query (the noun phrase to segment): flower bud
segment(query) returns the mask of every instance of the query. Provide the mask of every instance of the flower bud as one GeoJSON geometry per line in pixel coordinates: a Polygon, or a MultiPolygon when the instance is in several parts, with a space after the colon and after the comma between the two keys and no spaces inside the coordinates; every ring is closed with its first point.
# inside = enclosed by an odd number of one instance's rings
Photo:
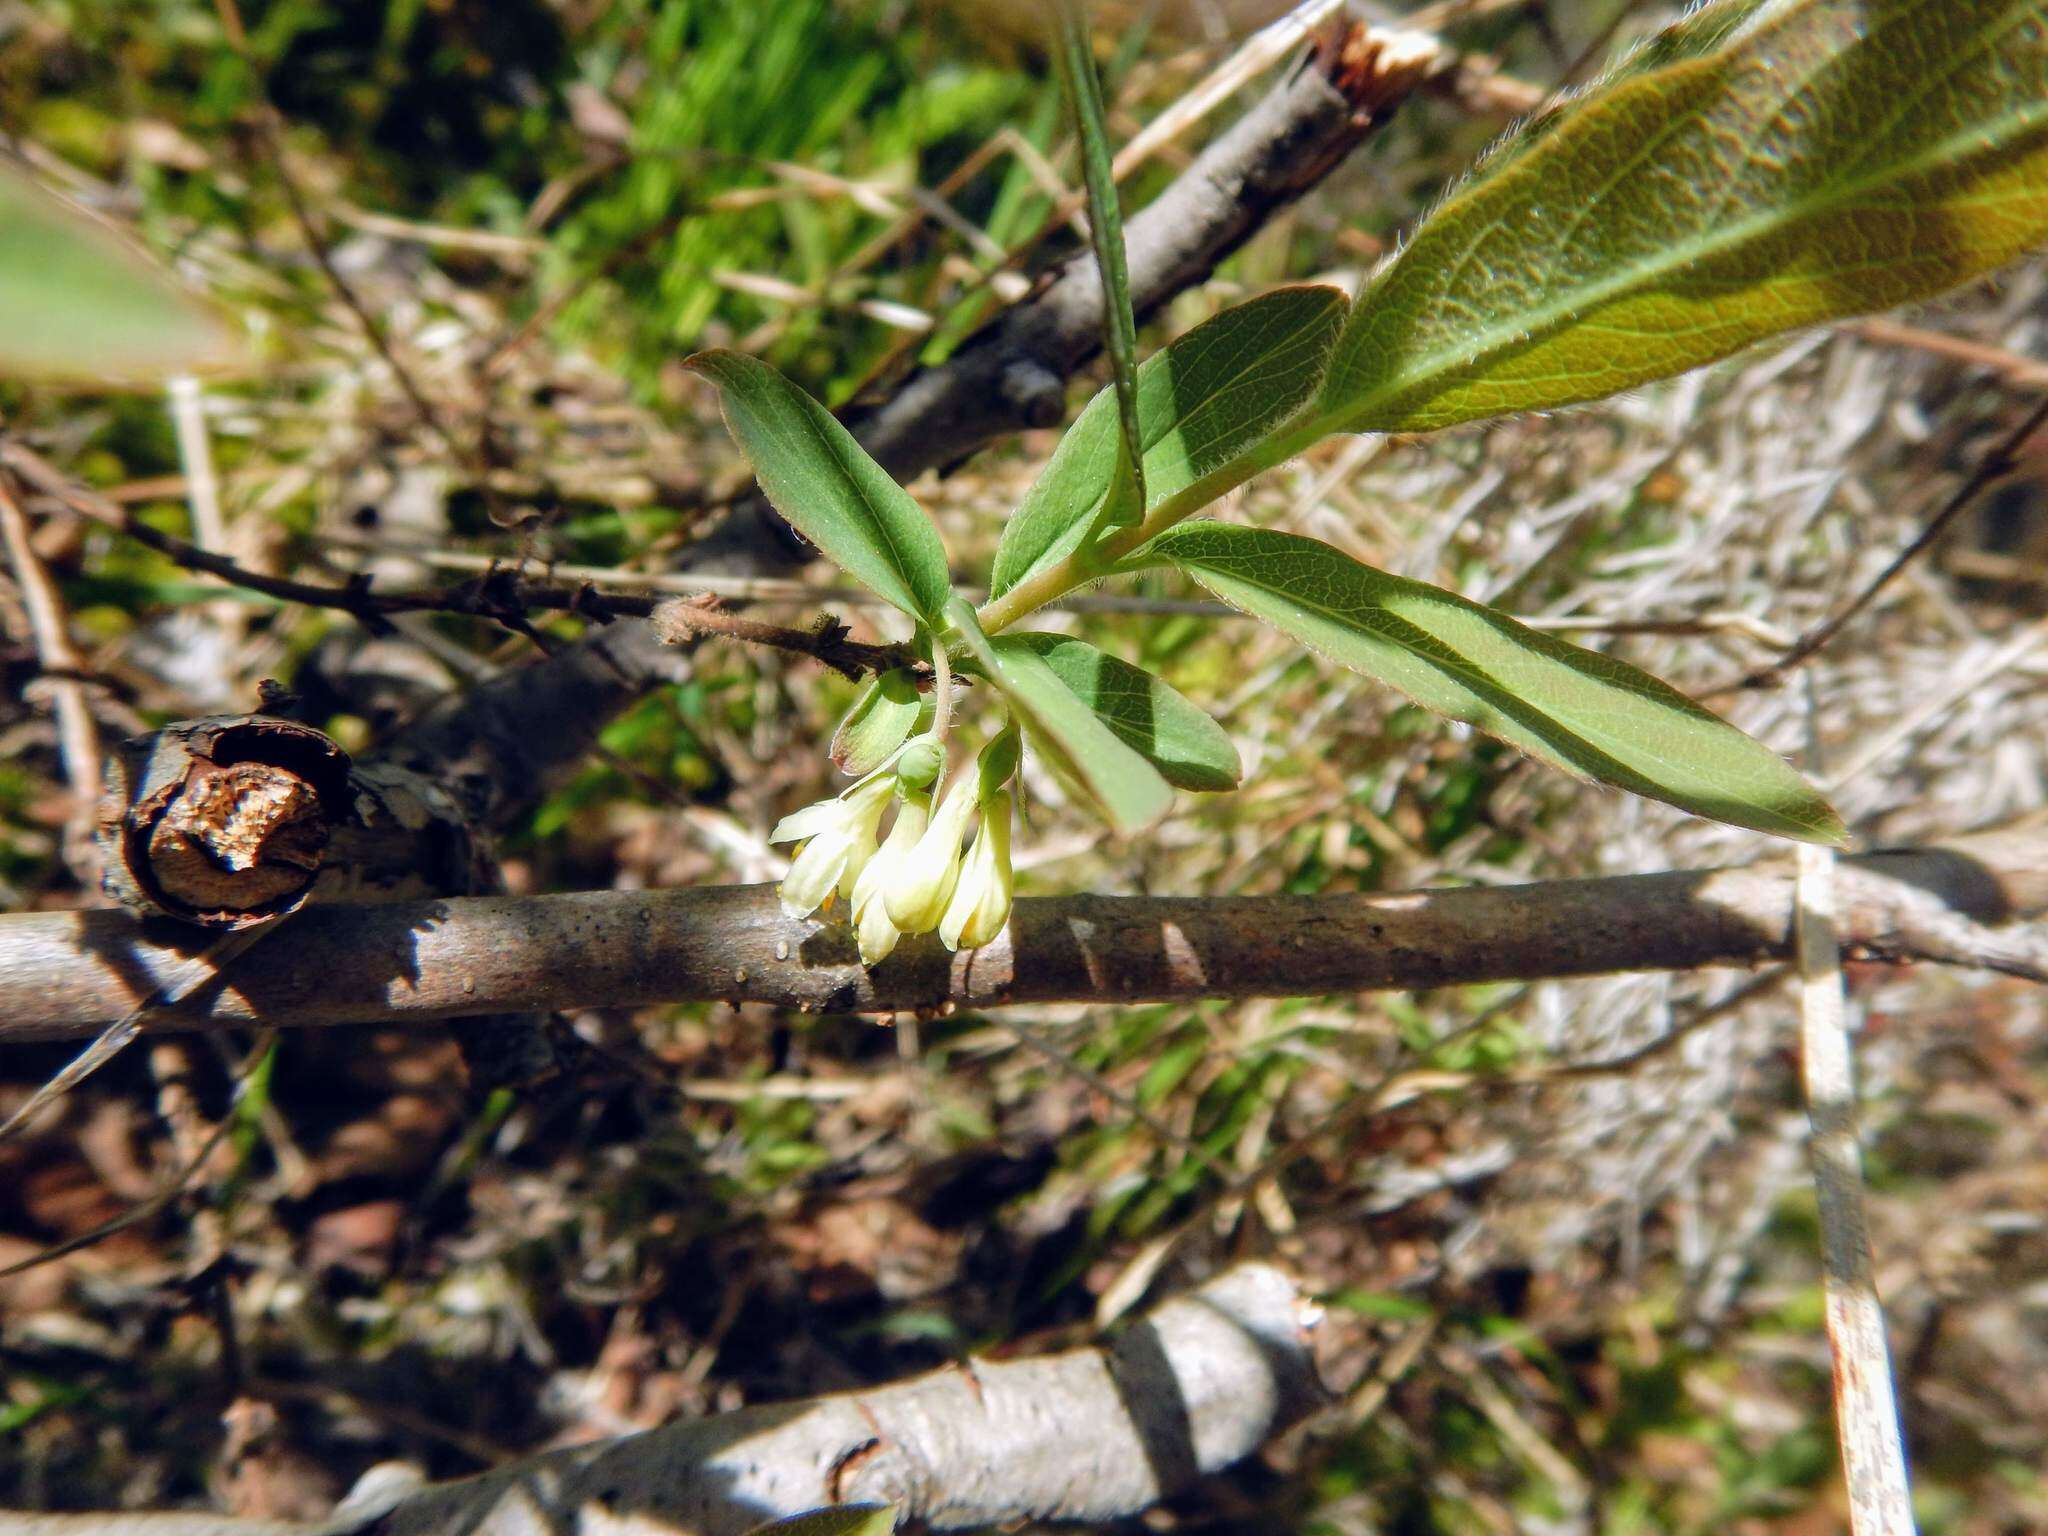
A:
{"type": "Polygon", "coordinates": [[[940,937],[950,950],[977,948],[992,941],[1001,932],[1010,915],[1013,898],[1013,878],[1010,843],[1014,798],[1009,791],[1000,791],[983,801],[982,824],[968,851],[953,894],[939,926],[940,937]]]}
{"type": "Polygon", "coordinates": [[[984,805],[1015,776],[1021,759],[1021,735],[1014,723],[1007,726],[986,744],[979,755],[976,766],[979,777],[979,789],[984,805]]]}
{"type": "Polygon", "coordinates": [[[895,774],[898,781],[906,790],[924,790],[934,783],[944,770],[946,757],[944,745],[934,733],[926,733],[907,742],[895,758],[895,774]]]}
{"type": "Polygon", "coordinates": [[[960,867],[961,840],[977,804],[975,775],[965,772],[952,784],[926,830],[897,870],[892,871],[883,892],[890,921],[903,932],[927,933],[938,925],[953,894],[960,867]]]}

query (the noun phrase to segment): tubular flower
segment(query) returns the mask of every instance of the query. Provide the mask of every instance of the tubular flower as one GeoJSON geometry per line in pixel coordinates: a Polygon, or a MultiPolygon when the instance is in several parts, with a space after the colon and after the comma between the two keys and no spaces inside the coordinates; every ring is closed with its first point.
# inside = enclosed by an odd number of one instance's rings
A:
{"type": "Polygon", "coordinates": [[[1013,888],[1010,842],[1014,797],[1007,789],[989,796],[982,804],[982,823],[967,852],[956,887],[939,926],[940,939],[952,950],[977,948],[992,941],[1004,928],[1012,908],[1013,888]]]}
{"type": "Polygon", "coordinates": [[[879,822],[896,789],[894,777],[881,773],[852,787],[839,797],[812,804],[782,819],[770,834],[770,843],[803,841],[779,890],[782,909],[792,917],[809,916],[835,892],[850,896],[858,877],[876,851],[879,822]]]}
{"type": "Polygon", "coordinates": [[[961,841],[977,803],[977,777],[971,770],[958,776],[913,849],[890,874],[883,892],[889,922],[905,933],[924,933],[937,927],[953,894],[960,870],[961,841]]]}
{"type": "Polygon", "coordinates": [[[893,951],[902,933],[889,918],[884,892],[925,832],[930,816],[930,795],[913,793],[904,798],[888,836],[860,874],[852,894],[852,918],[863,963],[872,967],[893,951]]]}

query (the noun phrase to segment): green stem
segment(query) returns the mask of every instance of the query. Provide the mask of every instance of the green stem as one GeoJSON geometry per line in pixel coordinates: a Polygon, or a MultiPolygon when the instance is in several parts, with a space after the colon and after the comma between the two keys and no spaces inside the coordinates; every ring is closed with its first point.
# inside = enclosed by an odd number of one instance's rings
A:
{"type": "Polygon", "coordinates": [[[1140,522],[1078,549],[985,604],[975,615],[985,634],[998,633],[1077,588],[1110,574],[1119,563],[1168,530],[1265,470],[1287,461],[1333,430],[1330,417],[1318,415],[1305,420],[1158,503],[1140,522]]]}

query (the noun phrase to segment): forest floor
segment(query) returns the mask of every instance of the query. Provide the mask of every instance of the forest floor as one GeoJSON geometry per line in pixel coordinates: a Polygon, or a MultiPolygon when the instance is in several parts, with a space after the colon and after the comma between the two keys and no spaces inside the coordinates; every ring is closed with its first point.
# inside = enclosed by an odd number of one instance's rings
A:
{"type": "MultiPolygon", "coordinates": [[[[579,1070],[530,1092],[472,1092],[446,1029],[361,1028],[143,1041],[0,1149],[0,1266],[0,1301],[0,1505],[23,1509],[197,1506],[314,1517],[379,1462],[457,1476],[530,1452],[738,1406],[894,1379],[973,1351],[1028,1352],[1088,1339],[1094,1319],[1247,1255],[1287,1263],[1329,1308],[1322,1348],[1342,1401],[1248,1465],[1145,1521],[1154,1530],[1816,1532],[1844,1528],[1790,978],[1743,971],[1250,1003],[1012,1010],[875,1020],[709,1005],[575,1015],[579,1070]],[[160,1183],[190,1147],[210,1148],[170,1200],[160,1183]],[[1626,1072],[1549,1072],[1627,1056],[1626,1072]]],[[[218,529],[192,521],[193,461],[164,397],[0,393],[9,431],[145,517],[279,575],[455,581],[485,558],[601,568],[623,583],[688,546],[741,475],[707,392],[674,362],[712,341],[762,352],[832,403],[968,329],[1008,292],[993,263],[1037,228],[1061,160],[1050,85],[988,18],[795,0],[752,31],[732,4],[425,6],[376,28],[281,4],[251,15],[297,182],[341,276],[457,441],[488,420],[489,464],[451,452],[320,268],[249,125],[256,98],[210,4],[0,10],[0,103],[30,160],[123,217],[269,333],[276,366],[198,398],[221,484],[218,529]],[[993,143],[935,221],[918,198],[993,143]],[[489,513],[506,498],[543,515],[506,530],[489,513]]],[[[1900,323],[1826,332],[1592,409],[1418,440],[1336,440],[1252,486],[1239,511],[1546,623],[1705,695],[1767,660],[1875,573],[2044,386],[2048,267],[2036,262],[1900,323]]],[[[1378,890],[1709,866],[1761,857],[1768,840],[1556,776],[1242,622],[1174,611],[1192,592],[1150,576],[1156,613],[1057,616],[1215,711],[1248,770],[1239,794],[1190,798],[1155,836],[1111,844],[1042,783],[1018,847],[1021,890],[1183,893],[1378,890]]],[[[2048,1529],[2048,1009],[2036,988],[1956,970],[1851,967],[1874,1239],[1925,1531],[1965,1536],[2048,1529]]],[[[2037,457],[1788,685],[1712,701],[1829,787],[1862,847],[1909,845],[2048,813],[2048,459],[2037,457]]],[[[717,645],[608,729],[601,753],[513,829],[498,852],[511,891],[676,887],[774,878],[773,822],[837,786],[823,749],[851,686],[800,658],[717,645]]],[[[198,714],[249,709],[274,677],[345,747],[370,746],[433,698],[530,661],[533,641],[476,618],[432,618],[369,638],[346,617],[232,593],[119,538],[51,518],[36,542],[88,662],[105,740],[198,714]]],[[[1147,347],[1277,281],[1355,277],[1502,125],[1425,101],[1147,330],[1147,347]]],[[[0,904],[29,911],[97,901],[18,588],[0,579],[0,904]]],[[[1655,6],[1495,7],[1458,36],[1546,83],[1636,34],[1655,6]]],[[[1056,436],[1038,432],[912,487],[967,568],[981,564],[1056,436]]],[[[1127,136],[1229,49],[1165,27],[1121,61],[1118,131],[1127,136]]],[[[0,1114],[19,1104],[72,1053],[49,1045],[0,1057],[0,1114]]],[[[839,605],[858,638],[900,639],[881,610],[839,605]]],[[[1178,149],[1133,184],[1138,201],[1173,171],[1178,149]]]]}

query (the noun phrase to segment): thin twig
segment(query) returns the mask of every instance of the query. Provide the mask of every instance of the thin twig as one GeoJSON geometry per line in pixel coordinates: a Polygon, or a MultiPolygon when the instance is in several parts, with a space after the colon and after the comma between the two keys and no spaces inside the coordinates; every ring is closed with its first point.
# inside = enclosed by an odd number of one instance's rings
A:
{"type": "Polygon", "coordinates": [[[726,638],[810,656],[855,681],[868,674],[899,668],[920,668],[920,659],[906,646],[866,644],[849,639],[844,625],[828,617],[805,631],[766,623],[718,609],[715,598],[674,599],[657,606],[651,616],[659,636],[669,644],[684,644],[706,637],[726,638]]]}
{"type": "Polygon", "coordinates": [[[1111,1081],[1044,1036],[1035,1026],[1018,1019],[1003,1019],[999,1025],[1020,1042],[1145,1127],[1159,1142],[1199,1161],[1214,1175],[1228,1179],[1230,1171],[1198,1141],[1174,1130],[1111,1081]]]}
{"type": "Polygon", "coordinates": [[[1807,632],[1782,656],[1731,686],[1738,688],[1759,688],[1774,685],[1829,644],[1842,629],[1870,606],[1911,563],[1932,546],[1983,491],[2018,468],[2020,452],[2048,420],[2048,397],[2037,404],[2014,430],[1999,440],[1921,530],[1862,590],[1837,612],[1807,632]]]}
{"type": "Polygon", "coordinates": [[[1844,329],[1866,341],[1882,345],[1904,347],[1990,371],[2009,387],[2030,390],[2048,390],[2048,363],[1993,345],[1884,318],[1868,318],[1848,324],[1844,329]]]}
{"type": "MultiPolygon", "coordinates": [[[[591,585],[536,582],[507,567],[489,562],[478,579],[443,588],[378,593],[363,581],[335,587],[255,572],[209,549],[154,528],[131,511],[68,479],[14,438],[0,439],[0,464],[76,514],[132,537],[182,566],[286,602],[347,612],[372,628],[392,616],[410,613],[448,613],[488,618],[548,648],[526,617],[531,610],[568,611],[602,622],[622,617],[652,617],[668,639],[714,635],[810,656],[852,678],[893,667],[922,665],[906,647],[853,642],[843,627],[829,618],[806,630],[768,624],[707,607],[704,601],[665,600],[649,593],[601,593],[591,585]]],[[[699,579],[678,584],[699,591],[715,582],[699,579]]]]}

